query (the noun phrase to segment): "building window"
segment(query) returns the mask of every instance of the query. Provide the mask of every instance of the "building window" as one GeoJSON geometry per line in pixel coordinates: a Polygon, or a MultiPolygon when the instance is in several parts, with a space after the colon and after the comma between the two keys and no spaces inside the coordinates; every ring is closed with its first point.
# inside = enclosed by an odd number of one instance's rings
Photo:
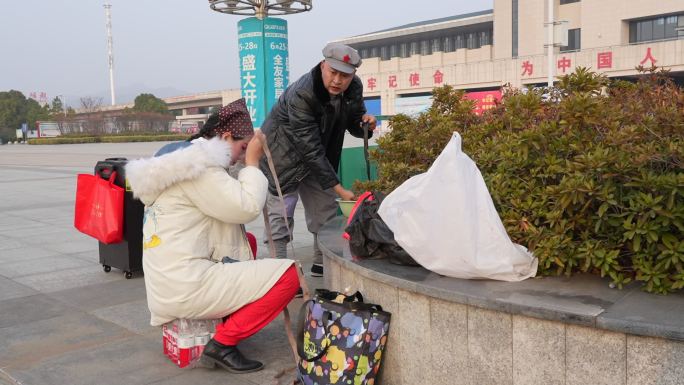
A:
{"type": "Polygon", "coordinates": [[[475,49],[479,48],[479,41],[476,35],[476,33],[468,33],[467,36],[467,43],[466,47],[469,49],[475,49]]]}
{"type": "Polygon", "coordinates": [[[409,44],[407,43],[401,43],[400,46],[400,51],[399,53],[401,58],[407,58],[410,56],[409,49],[409,44]]]}
{"type": "Polygon", "coordinates": [[[431,40],[432,47],[431,48],[433,53],[436,52],[442,51],[441,44],[441,39],[437,38],[431,40]]]}
{"type": "Polygon", "coordinates": [[[684,36],[683,31],[677,31],[679,25],[684,23],[684,15],[675,15],[671,16],[659,17],[634,21],[631,21],[629,26],[630,30],[629,34],[630,38],[629,43],[637,43],[661,40],[674,39],[680,36],[684,36]]]}
{"type": "MultiPolygon", "coordinates": [[[[677,32],[678,24],[678,17],[676,16],[670,16],[665,18],[665,36],[670,36],[675,37],[679,34],[677,32]]],[[[682,18],[679,18],[682,25],[684,28],[684,17],[680,17],[682,18]]],[[[680,31],[683,32],[679,35],[684,35],[684,31],[680,31]]]]}
{"type": "Polygon", "coordinates": [[[460,27],[439,31],[433,31],[417,34],[404,38],[391,38],[378,40],[358,45],[353,45],[358,51],[362,59],[377,58],[384,61],[396,57],[407,58],[413,55],[427,56],[437,52],[453,52],[459,49],[475,49],[492,44],[493,31],[490,25],[482,26],[464,28],[460,27]]]}
{"type": "Polygon", "coordinates": [[[419,42],[415,41],[414,41],[410,43],[409,55],[417,55],[420,53],[419,46],[419,42]]]}
{"type": "Polygon", "coordinates": [[[396,44],[392,44],[391,46],[390,44],[390,57],[392,58],[397,57],[399,56],[398,47],[396,44]]]}
{"type": "Polygon", "coordinates": [[[653,28],[653,40],[660,40],[664,39],[665,35],[665,19],[663,18],[659,18],[655,20],[654,19],[653,28]]]}
{"type": "Polygon", "coordinates": [[[512,58],[518,58],[518,0],[512,0],[512,58]]]}
{"type": "Polygon", "coordinates": [[[455,49],[454,38],[450,36],[447,36],[443,38],[443,51],[446,52],[451,52],[455,51],[455,49]]]}
{"type": "Polygon", "coordinates": [[[490,34],[487,32],[484,31],[480,32],[480,46],[490,45],[490,34]]]}
{"type": "Polygon", "coordinates": [[[580,0],[560,0],[560,5],[568,4],[573,3],[580,2],[580,0]]]}
{"type": "Polygon", "coordinates": [[[430,55],[432,53],[431,50],[430,41],[426,40],[421,40],[420,43],[420,54],[424,56],[426,55],[430,55]]]}
{"type": "Polygon", "coordinates": [[[390,58],[389,46],[381,46],[380,49],[380,56],[381,60],[389,60],[390,58]]]}
{"type": "Polygon", "coordinates": [[[581,29],[568,29],[568,45],[560,47],[560,52],[579,51],[581,48],[581,29]]]}
{"type": "Polygon", "coordinates": [[[464,36],[459,34],[455,38],[455,45],[456,49],[459,49],[466,48],[464,36]]]}

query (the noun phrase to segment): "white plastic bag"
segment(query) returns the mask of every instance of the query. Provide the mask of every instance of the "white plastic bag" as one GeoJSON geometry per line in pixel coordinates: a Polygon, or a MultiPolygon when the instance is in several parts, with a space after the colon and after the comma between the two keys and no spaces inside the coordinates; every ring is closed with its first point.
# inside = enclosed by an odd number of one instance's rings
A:
{"type": "Polygon", "coordinates": [[[519,281],[536,275],[538,261],[525,247],[512,243],[495,208],[481,173],[475,164],[461,149],[461,136],[455,132],[446,147],[427,172],[410,178],[385,198],[380,207],[378,213],[394,233],[396,241],[419,263],[427,269],[446,276],[470,279],[483,278],[507,281],[519,281]]]}

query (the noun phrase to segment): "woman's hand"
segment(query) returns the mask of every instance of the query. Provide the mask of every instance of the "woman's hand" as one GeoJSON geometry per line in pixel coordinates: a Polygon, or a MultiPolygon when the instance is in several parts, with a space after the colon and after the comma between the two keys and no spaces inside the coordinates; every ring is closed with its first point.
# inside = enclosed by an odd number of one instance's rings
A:
{"type": "Polygon", "coordinates": [[[265,135],[258,129],[254,131],[254,135],[250,141],[246,150],[245,161],[246,166],[258,166],[260,158],[263,156],[264,152],[263,147],[266,140],[265,135]]]}

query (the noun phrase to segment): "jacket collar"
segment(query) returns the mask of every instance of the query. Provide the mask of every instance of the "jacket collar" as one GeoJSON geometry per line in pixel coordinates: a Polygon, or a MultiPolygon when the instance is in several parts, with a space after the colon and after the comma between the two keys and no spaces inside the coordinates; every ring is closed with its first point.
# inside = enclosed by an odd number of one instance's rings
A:
{"type": "Polygon", "coordinates": [[[146,205],[152,204],[164,190],[179,182],[195,179],[201,175],[210,167],[218,167],[227,168],[231,160],[230,145],[225,141],[217,137],[209,140],[202,138],[194,140],[192,145],[157,157],[139,159],[128,162],[125,169],[127,178],[134,196],[140,199],[146,205]]]}
{"type": "Polygon", "coordinates": [[[310,72],[313,79],[314,91],[317,98],[321,103],[325,104],[330,101],[330,95],[323,83],[321,67],[320,69],[320,63],[314,66],[310,72]]]}

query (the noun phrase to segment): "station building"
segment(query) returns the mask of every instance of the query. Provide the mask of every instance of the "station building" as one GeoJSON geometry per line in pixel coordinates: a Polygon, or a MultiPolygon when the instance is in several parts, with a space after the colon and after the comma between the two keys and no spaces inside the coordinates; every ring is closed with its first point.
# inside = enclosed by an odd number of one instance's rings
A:
{"type": "MultiPolygon", "coordinates": [[[[677,82],[684,85],[684,0],[494,0],[493,9],[414,23],[336,40],[356,48],[364,60],[357,73],[364,83],[364,95],[368,112],[377,115],[410,114],[422,111],[430,105],[432,88],[447,84],[466,91],[466,96],[476,101],[476,112],[491,108],[501,96],[502,86],[546,86],[548,70],[547,39],[548,4],[553,3],[554,22],[562,23],[566,40],[566,44],[554,46],[551,70],[554,77],[566,74],[581,66],[616,78],[635,79],[638,75],[637,66],[666,68],[677,82]]],[[[163,99],[175,117],[170,129],[190,133],[200,127],[212,111],[240,97],[240,89],[232,89],[163,99]]],[[[105,115],[117,116],[130,104],[100,108],[105,115]]],[[[345,147],[359,146],[361,141],[348,135],[345,139],[345,147]]],[[[444,14],[450,14],[456,3],[444,2],[444,14]]]]}
{"type": "MultiPolygon", "coordinates": [[[[555,77],[573,72],[576,67],[586,67],[611,77],[633,79],[638,75],[637,66],[666,68],[678,83],[684,84],[684,0],[641,1],[637,0],[494,0],[494,9],[404,25],[335,41],[357,48],[364,60],[357,73],[364,83],[364,94],[369,112],[380,115],[418,112],[429,106],[431,89],[447,84],[467,91],[467,97],[476,100],[476,110],[489,109],[501,95],[501,86],[546,86],[548,73],[547,38],[548,4],[552,3],[556,31],[560,30],[567,34],[566,45],[553,47],[552,72],[555,77]]],[[[444,13],[449,15],[449,7],[445,2],[444,13]]]]}

